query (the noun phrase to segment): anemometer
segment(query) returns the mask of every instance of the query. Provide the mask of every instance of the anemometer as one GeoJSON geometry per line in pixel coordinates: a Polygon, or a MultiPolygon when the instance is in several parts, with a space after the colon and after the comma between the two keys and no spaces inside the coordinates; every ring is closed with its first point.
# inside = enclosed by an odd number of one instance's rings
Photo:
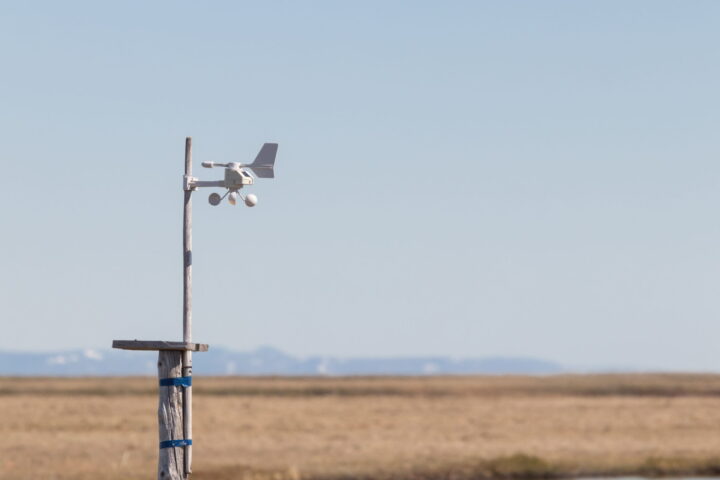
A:
{"type": "Polygon", "coordinates": [[[210,193],[208,200],[211,205],[218,206],[226,196],[230,205],[236,205],[238,197],[250,208],[257,204],[257,196],[253,194],[243,195],[238,192],[245,186],[254,184],[254,177],[249,170],[259,178],[274,178],[274,165],[278,147],[277,143],[265,143],[251,165],[236,162],[222,163],[207,161],[202,162],[201,165],[206,168],[225,167],[224,179],[217,181],[202,181],[188,175],[184,176],[184,187],[186,191],[195,189],[199,187],[221,187],[227,190],[223,196],[217,193],[210,193]]]}

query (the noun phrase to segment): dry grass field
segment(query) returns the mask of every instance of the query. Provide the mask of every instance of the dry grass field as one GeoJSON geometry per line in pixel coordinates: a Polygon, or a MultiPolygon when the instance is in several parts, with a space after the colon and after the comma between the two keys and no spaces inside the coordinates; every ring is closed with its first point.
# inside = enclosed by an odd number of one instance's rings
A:
{"type": "MultiPolygon", "coordinates": [[[[195,378],[194,480],[261,479],[419,479],[546,478],[566,476],[636,474],[646,475],[683,474],[720,474],[720,375],[608,375],[529,377],[325,378],[195,378]]],[[[0,479],[155,479],[157,439],[155,378],[28,379],[0,378],[0,479]]]]}

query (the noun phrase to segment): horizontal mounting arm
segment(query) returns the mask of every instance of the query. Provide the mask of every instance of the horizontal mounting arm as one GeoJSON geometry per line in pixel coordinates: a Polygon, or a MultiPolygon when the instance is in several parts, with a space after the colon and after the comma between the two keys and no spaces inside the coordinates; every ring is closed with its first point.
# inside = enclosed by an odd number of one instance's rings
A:
{"type": "Polygon", "coordinates": [[[216,181],[203,181],[195,180],[192,184],[196,187],[224,187],[224,181],[220,180],[216,181]]]}
{"type": "Polygon", "coordinates": [[[201,181],[194,177],[185,175],[183,178],[183,189],[186,191],[191,191],[196,189],[199,187],[225,187],[225,182],[221,180],[215,181],[201,181]]]}

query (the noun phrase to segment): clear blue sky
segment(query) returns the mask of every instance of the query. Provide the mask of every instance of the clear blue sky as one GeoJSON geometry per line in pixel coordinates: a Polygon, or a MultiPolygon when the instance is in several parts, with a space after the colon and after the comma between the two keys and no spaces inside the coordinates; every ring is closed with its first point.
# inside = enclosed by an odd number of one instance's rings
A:
{"type": "Polygon", "coordinates": [[[3,267],[0,271],[0,299],[3,309],[0,349],[37,350],[109,346],[113,338],[172,339],[181,336],[181,178],[185,135],[193,136],[196,174],[208,180],[222,173],[199,168],[199,161],[249,161],[266,140],[280,143],[276,180],[257,182],[258,208],[210,207],[204,191],[195,196],[195,339],[214,345],[246,350],[266,343],[296,354],[379,355],[447,354],[461,356],[512,355],[538,356],[574,366],[620,365],[674,369],[720,370],[720,48],[720,1],[500,1],[491,2],[12,2],[0,14],[0,134],[3,267]]]}

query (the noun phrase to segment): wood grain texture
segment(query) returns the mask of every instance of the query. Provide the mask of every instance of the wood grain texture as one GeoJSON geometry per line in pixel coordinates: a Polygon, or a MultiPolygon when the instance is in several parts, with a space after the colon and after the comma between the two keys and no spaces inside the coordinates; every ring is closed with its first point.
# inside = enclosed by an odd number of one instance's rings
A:
{"type": "MultiPolygon", "coordinates": [[[[158,409],[159,442],[184,439],[183,416],[183,388],[175,386],[160,387],[158,409]]],[[[184,455],[184,448],[180,447],[159,449],[158,470],[158,480],[185,480],[184,455]]],[[[158,378],[173,378],[182,376],[182,352],[176,351],[160,351],[158,362],[158,378]]]]}
{"type": "Polygon", "coordinates": [[[112,348],[131,350],[157,350],[162,351],[166,350],[171,351],[186,351],[207,352],[209,348],[208,344],[165,341],[151,341],[129,340],[113,340],[112,348]]]}

